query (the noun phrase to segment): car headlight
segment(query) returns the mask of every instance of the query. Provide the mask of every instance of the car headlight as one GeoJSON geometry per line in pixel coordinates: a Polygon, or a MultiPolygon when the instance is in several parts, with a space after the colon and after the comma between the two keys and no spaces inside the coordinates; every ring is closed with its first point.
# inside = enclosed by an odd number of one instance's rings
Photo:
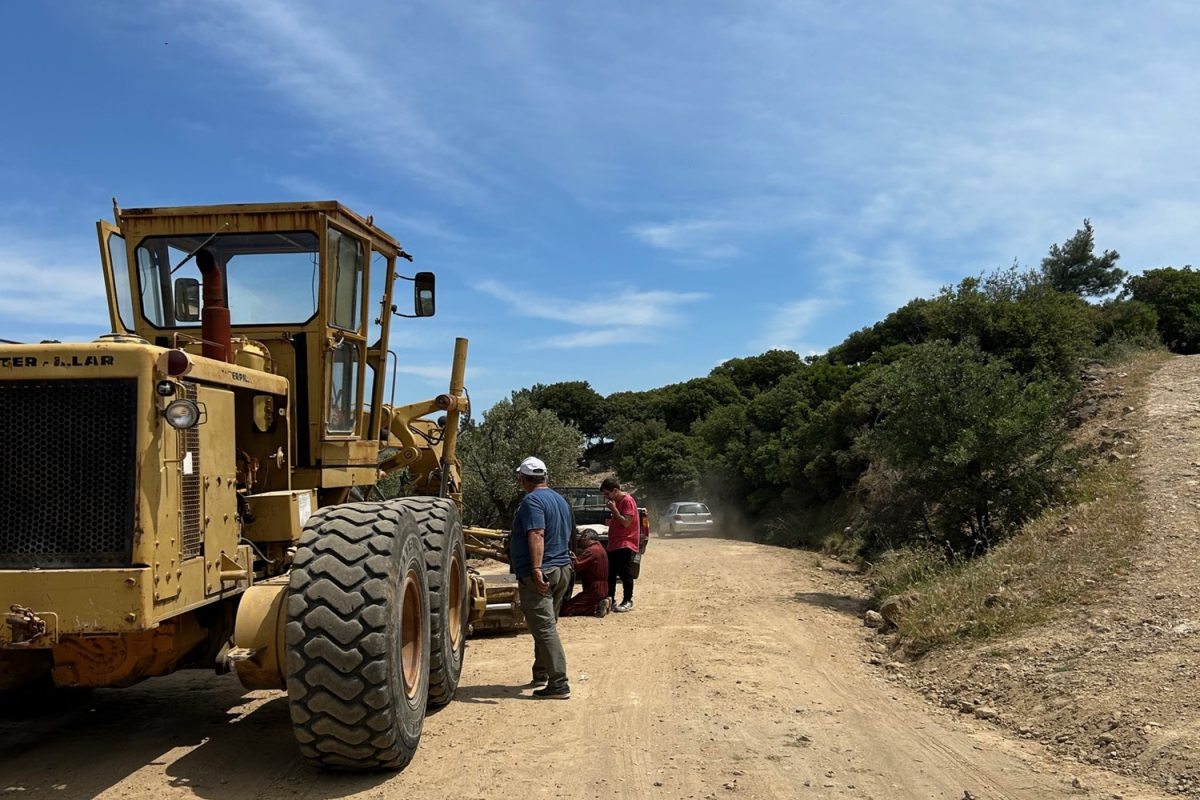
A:
{"type": "Polygon", "coordinates": [[[194,401],[184,398],[180,398],[167,405],[163,413],[169,425],[177,429],[190,429],[198,424],[201,414],[199,407],[194,401]]]}

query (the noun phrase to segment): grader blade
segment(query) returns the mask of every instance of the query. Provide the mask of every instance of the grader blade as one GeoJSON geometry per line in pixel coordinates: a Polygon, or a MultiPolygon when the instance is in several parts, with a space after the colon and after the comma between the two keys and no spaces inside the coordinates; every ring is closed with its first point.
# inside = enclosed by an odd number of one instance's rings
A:
{"type": "Polygon", "coordinates": [[[471,577],[478,579],[483,600],[479,616],[471,619],[468,630],[471,635],[483,633],[502,633],[523,631],[528,628],[519,602],[517,581],[514,575],[505,573],[480,574],[471,577]]]}
{"type": "Polygon", "coordinates": [[[504,531],[474,527],[465,527],[464,532],[467,554],[474,559],[481,559],[499,563],[486,564],[480,569],[473,570],[471,576],[471,608],[468,631],[470,635],[486,632],[518,632],[527,628],[519,600],[516,577],[503,568],[508,562],[508,542],[510,534],[504,531]]]}

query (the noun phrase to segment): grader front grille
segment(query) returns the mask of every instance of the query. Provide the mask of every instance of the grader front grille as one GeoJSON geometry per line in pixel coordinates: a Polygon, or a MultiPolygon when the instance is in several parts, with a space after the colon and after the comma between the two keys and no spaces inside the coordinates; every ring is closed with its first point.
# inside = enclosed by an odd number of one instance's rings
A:
{"type": "Polygon", "coordinates": [[[137,383],[136,379],[99,379],[91,380],[0,380],[0,527],[0,569],[116,567],[131,565],[136,489],[136,433],[137,383]]]}
{"type": "MultiPolygon", "coordinates": [[[[181,455],[184,465],[181,481],[182,497],[182,519],[181,523],[182,545],[182,560],[198,557],[202,551],[201,504],[201,466],[200,439],[198,427],[194,426],[182,432],[181,441],[184,451],[181,455]]],[[[199,392],[195,383],[184,383],[186,398],[196,401],[199,392]]]]}

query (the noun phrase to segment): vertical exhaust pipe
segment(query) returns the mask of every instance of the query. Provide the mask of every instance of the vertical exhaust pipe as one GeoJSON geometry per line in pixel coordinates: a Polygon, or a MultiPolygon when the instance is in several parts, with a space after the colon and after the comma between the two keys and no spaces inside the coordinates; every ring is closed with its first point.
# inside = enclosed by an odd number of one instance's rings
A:
{"type": "Polygon", "coordinates": [[[201,336],[203,340],[202,353],[204,357],[226,362],[230,362],[231,342],[230,315],[225,296],[222,270],[216,262],[214,255],[207,249],[200,249],[195,256],[197,266],[203,277],[202,295],[201,336]]]}

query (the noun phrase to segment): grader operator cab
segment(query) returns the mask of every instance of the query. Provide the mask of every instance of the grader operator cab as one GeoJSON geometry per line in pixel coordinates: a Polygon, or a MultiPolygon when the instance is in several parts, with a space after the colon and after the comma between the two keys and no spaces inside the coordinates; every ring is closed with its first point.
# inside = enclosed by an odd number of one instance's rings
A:
{"type": "MultiPolygon", "coordinates": [[[[294,732],[305,757],[324,765],[350,769],[402,768],[417,748],[427,706],[449,703],[459,680],[468,625],[487,611],[484,582],[467,570],[455,445],[461,415],[469,409],[464,387],[467,341],[457,340],[445,395],[397,407],[386,384],[392,316],[430,316],[436,308],[432,273],[412,277],[412,314],[393,303],[398,259],[411,259],[391,236],[336,202],[119,209],[114,202],[115,224],[97,223],[113,333],[90,343],[0,344],[0,594],[0,690],[37,683],[63,687],[119,687],[186,668],[233,669],[248,689],[286,688],[294,732]],[[406,487],[400,499],[350,502],[371,495],[382,470],[402,472],[406,487]]],[[[501,534],[475,530],[471,552],[496,556],[501,534]]]]}

